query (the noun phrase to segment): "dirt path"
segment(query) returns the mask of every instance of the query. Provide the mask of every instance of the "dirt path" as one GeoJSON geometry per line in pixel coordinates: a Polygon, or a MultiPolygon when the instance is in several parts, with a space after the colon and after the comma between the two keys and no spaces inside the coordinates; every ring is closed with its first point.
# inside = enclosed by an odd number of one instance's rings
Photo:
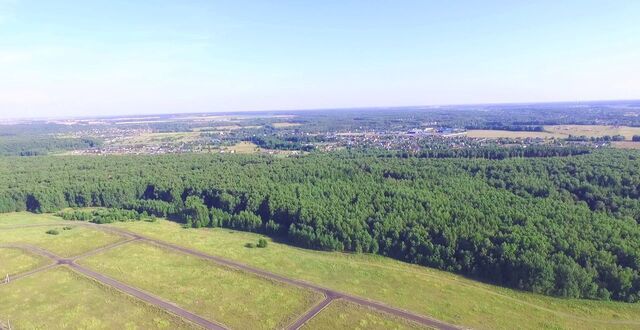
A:
{"type": "Polygon", "coordinates": [[[308,311],[304,314],[292,324],[286,328],[288,330],[297,330],[301,328],[305,323],[317,315],[333,301],[337,298],[329,295],[322,301],[318,304],[314,306],[308,311]]]}
{"type": "Polygon", "coordinates": [[[50,252],[35,246],[24,244],[1,245],[0,247],[18,248],[28,252],[44,256],[56,262],[55,263],[14,276],[9,280],[16,280],[60,265],[64,265],[75,271],[106,285],[114,288],[167,311],[201,326],[207,329],[222,330],[227,329],[216,323],[210,321],[179,307],[175,304],[123,283],[79,265],[75,263],[76,259],[110,249],[135,240],[136,239],[130,239],[96,249],[80,256],[68,259],[62,258],[50,252]]]}
{"type": "MultiPolygon", "coordinates": [[[[445,330],[453,330],[462,328],[450,324],[387,305],[383,303],[354,296],[333,290],[304,281],[290,278],[220,257],[211,255],[198,251],[155,239],[146,237],[123,229],[110,227],[109,231],[114,232],[148,242],[186,254],[212,261],[216,263],[257,275],[265,278],[300,287],[317,291],[323,293],[327,299],[342,299],[375,309],[403,318],[405,318],[428,327],[445,330]]],[[[86,222],[87,226],[101,230],[103,226],[86,222]]],[[[300,326],[317,314],[309,315],[305,318],[300,326]]]]}

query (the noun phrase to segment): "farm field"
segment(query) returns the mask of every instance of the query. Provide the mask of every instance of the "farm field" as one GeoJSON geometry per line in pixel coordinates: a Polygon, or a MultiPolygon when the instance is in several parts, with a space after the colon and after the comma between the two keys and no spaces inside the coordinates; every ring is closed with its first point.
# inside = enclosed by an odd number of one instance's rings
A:
{"type": "Polygon", "coordinates": [[[300,126],[303,124],[291,122],[274,122],[276,123],[272,123],[271,125],[276,128],[288,128],[300,126]]]}
{"type": "Polygon", "coordinates": [[[266,329],[283,328],[315,303],[322,299],[320,294],[264,279],[253,275],[214,264],[208,261],[174,252],[146,243],[130,243],[77,262],[116,279],[170,301],[205,318],[225,325],[233,329],[266,329]]]}
{"type": "Polygon", "coordinates": [[[2,281],[7,274],[13,275],[25,272],[47,264],[48,261],[38,256],[12,248],[4,248],[0,247],[0,281],[2,281]]]}
{"type": "Polygon", "coordinates": [[[595,125],[554,125],[550,126],[545,126],[545,131],[566,136],[572,135],[576,136],[599,137],[607,135],[611,136],[618,135],[624,136],[626,140],[631,140],[633,135],[640,135],[640,127],[615,126],[595,125]]]}
{"type": "Polygon", "coordinates": [[[617,141],[612,143],[615,148],[624,149],[640,149],[640,142],[624,141],[617,141]]]}
{"type": "Polygon", "coordinates": [[[0,286],[0,324],[9,322],[14,329],[176,329],[198,329],[195,325],[188,323],[177,317],[148,305],[73,272],[65,267],[58,267],[0,286]]]}
{"type": "MultiPolygon", "coordinates": [[[[34,245],[52,252],[62,257],[69,257],[81,254],[84,252],[122,240],[121,237],[92,229],[73,225],[70,221],[67,226],[51,224],[51,226],[18,228],[12,229],[5,228],[0,230],[0,244],[20,243],[34,245]],[[55,230],[59,233],[55,235],[45,233],[51,229],[55,230]],[[68,226],[72,229],[66,230],[62,229],[68,226]]],[[[34,219],[41,216],[33,215],[34,219]]],[[[0,218],[4,218],[4,213],[0,218]]]]}
{"type": "Polygon", "coordinates": [[[562,136],[564,135],[545,132],[519,131],[493,130],[468,130],[466,136],[473,138],[546,138],[562,138],[566,136],[562,136]]]}
{"type": "Polygon", "coordinates": [[[259,147],[255,144],[251,142],[243,141],[232,146],[226,147],[222,147],[222,150],[224,150],[227,152],[231,152],[241,154],[250,154],[255,153],[259,151],[259,147]]]}
{"type": "Polygon", "coordinates": [[[467,136],[474,138],[543,138],[547,139],[552,138],[568,138],[570,135],[577,136],[598,137],[620,135],[624,136],[626,141],[630,141],[634,135],[640,135],[640,127],[615,126],[595,125],[546,125],[543,132],[527,131],[484,130],[467,130],[467,136]]]}
{"type": "Polygon", "coordinates": [[[408,264],[378,256],[322,252],[301,249],[273,242],[265,249],[248,249],[243,246],[248,242],[255,242],[262,235],[221,229],[183,229],[179,224],[167,221],[159,221],[155,223],[139,222],[118,223],[113,225],[152,237],[227,258],[293,278],[300,279],[344,292],[384,302],[390,305],[455,324],[482,329],[507,329],[518,323],[524,328],[538,329],[542,328],[631,329],[640,327],[640,304],[555,298],[517,291],[481,283],[448,273],[428,268],[408,264]]]}
{"type": "Polygon", "coordinates": [[[430,329],[407,321],[354,304],[340,300],[334,301],[308,322],[303,325],[302,329],[308,330],[315,329],[356,329],[379,330],[394,329],[398,330],[413,329],[430,329]]]}

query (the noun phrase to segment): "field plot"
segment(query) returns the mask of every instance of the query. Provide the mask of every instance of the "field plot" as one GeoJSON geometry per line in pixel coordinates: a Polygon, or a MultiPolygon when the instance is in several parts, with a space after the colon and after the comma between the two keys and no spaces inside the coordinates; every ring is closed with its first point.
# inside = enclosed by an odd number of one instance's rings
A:
{"type": "Polygon", "coordinates": [[[18,212],[14,213],[4,213],[0,214],[0,228],[4,228],[14,226],[24,225],[47,224],[47,223],[58,224],[63,223],[61,218],[51,215],[46,214],[36,215],[26,212],[18,212]]]}
{"type": "Polygon", "coordinates": [[[301,328],[306,330],[317,329],[358,329],[377,330],[394,329],[398,330],[409,329],[429,329],[417,324],[389,315],[372,310],[355,304],[340,300],[334,301],[308,322],[301,328]]]}
{"type": "Polygon", "coordinates": [[[618,135],[624,136],[626,140],[631,140],[634,135],[640,135],[640,127],[615,126],[595,125],[553,125],[544,127],[545,131],[566,136],[572,135],[576,136],[599,137],[607,135],[611,136],[618,135]]]}
{"type": "Polygon", "coordinates": [[[142,134],[125,139],[121,141],[121,145],[153,144],[168,143],[186,143],[196,141],[202,136],[199,132],[168,132],[166,133],[148,133],[142,134]]]}
{"type": "Polygon", "coordinates": [[[272,123],[271,125],[276,128],[288,128],[300,126],[303,124],[291,122],[274,122],[276,123],[272,123]]]}
{"type": "Polygon", "coordinates": [[[0,283],[7,274],[14,275],[28,271],[44,265],[48,263],[48,261],[38,256],[27,253],[18,249],[10,248],[4,248],[0,247],[0,283]]]}
{"type": "Polygon", "coordinates": [[[195,325],[186,322],[177,317],[136,300],[120,292],[103,286],[64,267],[58,267],[0,286],[0,322],[10,322],[11,326],[16,329],[198,329],[195,325]]]}
{"type": "MultiPolygon", "coordinates": [[[[123,239],[121,237],[92,229],[73,225],[70,221],[68,226],[56,225],[41,227],[32,227],[12,229],[0,229],[0,244],[7,244],[16,243],[31,244],[47,250],[61,257],[68,257],[75,256],[102,246],[117,242],[123,239]],[[58,231],[58,235],[46,234],[50,230],[58,231]],[[64,227],[72,227],[65,231],[64,227]]],[[[36,215],[32,217],[40,217],[36,215]]]]}
{"type": "Polygon", "coordinates": [[[478,138],[561,138],[566,137],[561,134],[557,134],[546,132],[540,132],[518,131],[494,130],[467,130],[467,137],[478,138]]]}
{"type": "Polygon", "coordinates": [[[244,142],[240,142],[235,145],[227,147],[222,147],[222,150],[229,152],[241,154],[248,154],[255,153],[259,151],[259,147],[255,144],[251,142],[243,141],[244,142]]]}
{"type": "Polygon", "coordinates": [[[256,242],[260,235],[221,229],[182,229],[179,224],[166,221],[159,221],[155,223],[137,222],[120,223],[115,225],[145,235],[237,261],[293,278],[304,280],[340,291],[376,300],[423,315],[427,315],[446,322],[481,329],[511,329],[515,323],[524,328],[535,329],[546,328],[550,329],[567,328],[596,329],[640,329],[640,304],[569,299],[559,299],[492,286],[433,269],[408,264],[378,256],[322,252],[301,249],[273,242],[265,249],[248,249],[243,246],[248,242],[256,242]]]}
{"type": "Polygon", "coordinates": [[[173,302],[180,306],[212,321],[218,322],[235,329],[271,329],[285,327],[316,302],[321,300],[321,295],[316,293],[274,282],[249,274],[216,265],[210,262],[198,258],[177,253],[153,245],[142,243],[131,243],[80,261],[78,263],[173,302]]]}
{"type": "Polygon", "coordinates": [[[612,143],[615,148],[624,149],[640,149],[640,142],[624,141],[618,141],[612,143]]]}

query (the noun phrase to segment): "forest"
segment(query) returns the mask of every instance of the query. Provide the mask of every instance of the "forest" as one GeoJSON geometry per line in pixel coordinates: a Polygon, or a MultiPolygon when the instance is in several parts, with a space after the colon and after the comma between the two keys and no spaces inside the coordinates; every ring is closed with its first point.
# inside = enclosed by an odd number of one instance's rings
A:
{"type": "Polygon", "coordinates": [[[65,208],[104,207],[111,211],[67,211],[59,214],[68,219],[103,223],[128,219],[151,219],[165,217],[192,227],[224,227],[263,233],[302,247],[322,250],[376,253],[409,262],[450,271],[491,283],[554,296],[635,302],[640,301],[640,152],[628,150],[594,150],[588,154],[577,149],[555,157],[557,150],[546,152],[538,150],[529,156],[449,158],[445,156],[404,157],[348,151],[328,154],[316,153],[297,158],[278,158],[265,155],[217,155],[195,154],[153,156],[112,156],[0,157],[0,211],[57,212],[65,208]]]}

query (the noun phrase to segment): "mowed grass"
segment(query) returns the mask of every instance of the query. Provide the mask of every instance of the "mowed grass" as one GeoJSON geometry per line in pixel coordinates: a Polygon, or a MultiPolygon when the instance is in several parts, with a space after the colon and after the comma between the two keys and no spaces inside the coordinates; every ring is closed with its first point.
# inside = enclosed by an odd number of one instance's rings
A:
{"type": "Polygon", "coordinates": [[[0,286],[0,322],[10,322],[13,329],[197,329],[196,326],[179,318],[110,288],[77,274],[65,267],[59,267],[39,273],[0,286]]]}
{"type": "Polygon", "coordinates": [[[525,329],[607,329],[640,329],[640,304],[555,298],[507,289],[478,282],[446,272],[401,262],[380,256],[312,251],[270,241],[267,249],[248,249],[243,246],[248,242],[256,242],[260,235],[223,229],[183,229],[179,224],[163,220],[155,223],[139,222],[118,223],[114,225],[145,235],[234,260],[286,276],[307,281],[352,294],[380,301],[401,308],[456,324],[481,329],[511,329],[515,326],[525,329]]]}
{"type": "Polygon", "coordinates": [[[607,135],[612,136],[617,135],[621,135],[625,137],[625,140],[631,140],[634,135],[640,135],[640,127],[617,126],[597,125],[553,125],[544,127],[545,130],[554,134],[559,134],[567,136],[572,135],[576,136],[599,137],[607,135]]]}
{"type": "Polygon", "coordinates": [[[0,282],[4,280],[6,275],[16,275],[31,270],[49,263],[46,259],[15,248],[2,248],[0,245],[0,282]]]}
{"type": "Polygon", "coordinates": [[[390,329],[402,330],[407,329],[431,329],[409,321],[365,307],[352,303],[341,300],[337,300],[332,302],[318,314],[302,326],[302,329],[332,329],[336,330],[343,329],[383,330],[390,329]]]}
{"type": "MultiPolygon", "coordinates": [[[[119,236],[92,229],[79,226],[73,227],[73,223],[69,222],[68,226],[73,228],[69,230],[63,230],[64,225],[54,225],[42,227],[32,227],[12,229],[0,229],[0,244],[10,244],[14,243],[31,244],[51,252],[62,257],[68,257],[75,256],[94,249],[122,240],[123,238],[119,236]],[[46,233],[49,229],[54,229],[58,231],[59,235],[51,235],[46,233]]],[[[35,218],[39,215],[33,215],[35,218]]]]}
{"type": "Polygon", "coordinates": [[[268,280],[236,270],[216,265],[209,261],[175,252],[146,243],[130,243],[80,261],[79,263],[170,301],[207,319],[218,322],[235,329],[267,329],[282,328],[295,320],[301,314],[322,298],[320,294],[268,280]]]}
{"type": "Polygon", "coordinates": [[[35,224],[33,225],[50,223],[54,224],[59,223],[63,223],[62,219],[53,215],[49,214],[36,214],[25,212],[17,212],[13,213],[0,213],[0,229],[15,226],[28,225],[35,224]]]}

